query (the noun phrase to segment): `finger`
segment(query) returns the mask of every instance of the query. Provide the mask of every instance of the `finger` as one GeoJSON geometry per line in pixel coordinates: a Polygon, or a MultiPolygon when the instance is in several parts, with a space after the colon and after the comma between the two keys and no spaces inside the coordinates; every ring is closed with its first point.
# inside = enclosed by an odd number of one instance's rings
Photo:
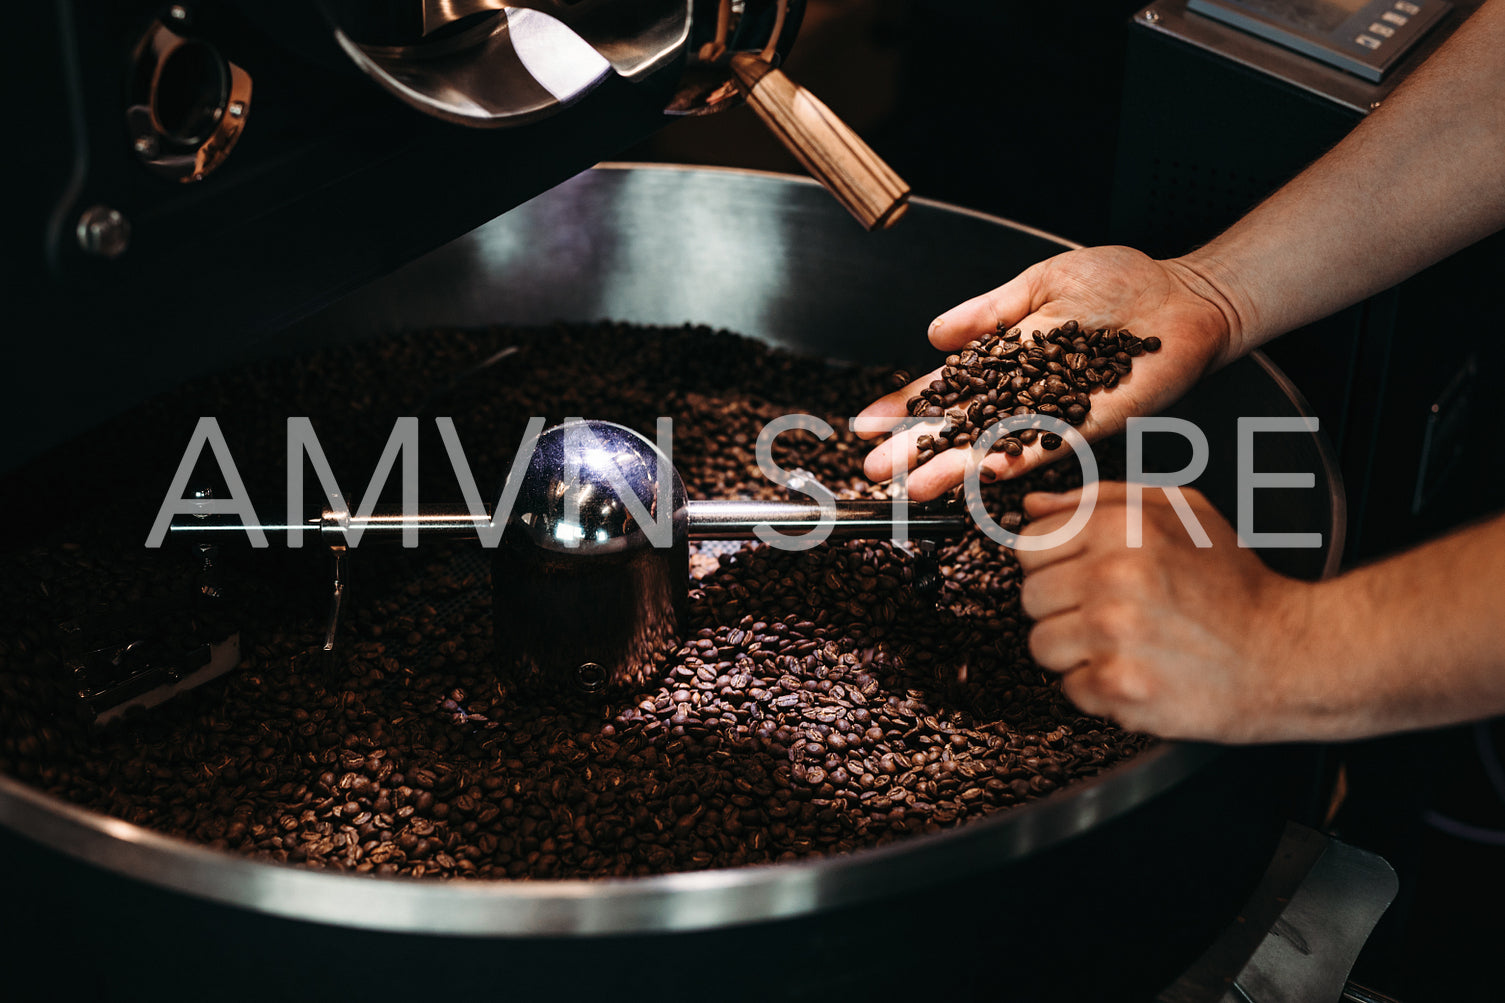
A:
{"type": "Polygon", "coordinates": [[[1084,710],[1093,707],[1089,712],[1121,720],[1123,714],[1139,712],[1150,699],[1153,685],[1142,664],[1131,658],[1107,651],[1099,651],[1089,654],[1084,664],[1068,672],[1065,683],[1068,695],[1084,710]]]}
{"type": "Polygon", "coordinates": [[[1047,450],[1038,441],[1016,456],[999,449],[992,449],[979,462],[971,445],[951,447],[942,442],[943,449],[922,465],[920,461],[920,440],[923,435],[935,435],[935,429],[919,428],[898,433],[870,452],[864,463],[864,474],[869,480],[880,482],[898,476],[904,469],[913,471],[908,482],[910,497],[920,501],[930,500],[963,483],[970,464],[979,463],[978,479],[985,484],[1016,477],[1046,462],[1057,454],[1047,450]]]}
{"type": "Polygon", "coordinates": [[[1102,680],[1102,667],[1090,661],[1065,672],[1062,681],[1063,692],[1074,705],[1087,715],[1119,721],[1119,715],[1124,709],[1122,705],[1110,697],[1102,680]]]}
{"type": "Polygon", "coordinates": [[[937,369],[912,381],[904,387],[890,393],[864,408],[856,417],[853,423],[853,430],[861,439],[873,439],[888,433],[893,426],[885,424],[881,419],[901,419],[909,416],[908,402],[915,397],[933,381],[940,378],[941,368],[937,369]]]}
{"type": "Polygon", "coordinates": [[[1089,665],[1093,652],[1083,639],[1080,615],[1073,610],[1039,621],[1030,631],[1028,643],[1031,656],[1043,667],[1053,672],[1068,673],[1081,670],[1089,665]]]}
{"type": "MultiPolygon", "coordinates": [[[[879,482],[893,478],[906,471],[925,472],[918,480],[909,480],[909,496],[922,501],[929,500],[962,483],[969,464],[975,462],[970,446],[952,446],[939,435],[944,427],[943,420],[927,420],[894,432],[891,437],[871,450],[864,461],[864,474],[870,481],[879,482]],[[921,454],[928,450],[930,454],[922,466],[921,454]]],[[[1000,456],[979,470],[979,478],[988,483],[1007,475],[1006,457],[1000,456]]]]}
{"type": "MultiPolygon", "coordinates": [[[[1038,519],[1054,513],[1066,511],[1075,512],[1081,504],[1086,488],[1079,487],[1063,492],[1031,492],[1023,498],[1025,512],[1033,519],[1038,519]]],[[[1094,505],[1118,505],[1127,502],[1128,485],[1121,481],[1097,481],[1094,505]]]]}
{"type": "Polygon", "coordinates": [[[937,421],[918,424],[895,431],[888,439],[874,447],[863,461],[864,474],[869,480],[879,484],[911,469],[919,462],[920,440],[926,436],[934,437],[940,431],[941,423],[937,421]]]}
{"type": "Polygon", "coordinates": [[[1080,501],[1082,490],[1079,488],[1063,492],[1031,492],[1025,495],[1023,502],[1025,513],[1033,519],[1038,519],[1057,512],[1076,509],[1080,501]]]}
{"type": "Polygon", "coordinates": [[[907,491],[910,498],[918,502],[930,501],[941,496],[963,482],[966,470],[968,450],[951,448],[913,470],[908,476],[907,491]]]}
{"type": "MultiPolygon", "coordinates": [[[[929,501],[964,483],[970,464],[979,463],[978,477],[981,482],[988,483],[1016,476],[1018,464],[1024,461],[1024,456],[1011,456],[1002,452],[991,452],[979,461],[971,446],[947,448],[922,465],[915,467],[909,475],[907,485],[909,497],[917,501],[929,501]]],[[[912,465],[918,462],[917,436],[894,446],[895,454],[885,456],[884,460],[896,470],[898,462],[905,461],[912,465]],[[907,447],[907,451],[899,456],[898,451],[907,447]]]]}
{"type": "MultiPolygon", "coordinates": [[[[1076,450],[1066,441],[1058,443],[1054,449],[1046,449],[1043,443],[1045,430],[1041,424],[1026,426],[1036,430],[1037,436],[1031,444],[1024,446],[1022,452],[987,466],[1000,478],[1014,478],[1053,462],[1064,460],[1071,463],[1081,463],[1076,450]]],[[[1095,441],[1121,429],[1124,423],[1123,417],[1110,417],[1107,423],[1095,421],[1096,409],[1074,430],[1088,442],[1095,441]]],[[[1012,419],[1013,415],[1005,414],[1000,420],[1012,419]]],[[[1021,430],[1016,428],[1009,435],[1016,435],[1021,430]]],[[[959,402],[957,406],[964,406],[969,402],[959,402]]],[[[1003,455],[1001,449],[997,455],[1003,455]]]]}
{"type": "Polygon", "coordinates": [[[1079,551],[1027,575],[1020,593],[1021,608],[1031,617],[1039,622],[1079,608],[1084,601],[1083,588],[1084,577],[1078,566],[1079,551]]]}
{"type": "MultiPolygon", "coordinates": [[[[1082,531],[1075,533],[1063,543],[1041,549],[1021,547],[1014,552],[1017,560],[1027,576],[1035,573],[1054,564],[1080,556],[1090,549],[1092,541],[1091,524],[1082,531]]],[[[1068,525],[1074,513],[1070,512],[1056,512],[1030,523],[1020,532],[1020,536],[1030,540],[1054,533],[1068,525]]]]}

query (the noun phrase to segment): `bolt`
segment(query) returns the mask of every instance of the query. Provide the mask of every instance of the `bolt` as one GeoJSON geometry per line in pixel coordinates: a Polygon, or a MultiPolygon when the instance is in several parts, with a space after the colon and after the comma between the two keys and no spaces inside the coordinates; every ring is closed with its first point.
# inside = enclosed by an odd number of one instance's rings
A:
{"type": "Polygon", "coordinates": [[[137,136],[133,143],[133,148],[138,155],[149,158],[156,156],[159,151],[159,144],[157,138],[151,135],[137,136]]]}
{"type": "Polygon", "coordinates": [[[1161,16],[1158,10],[1152,8],[1146,10],[1143,15],[1145,21],[1152,24],[1160,22],[1161,16]]]}
{"type": "Polygon", "coordinates": [[[228,107],[228,112],[232,118],[241,118],[245,112],[245,106],[243,102],[239,101],[232,101],[228,107]]]}
{"type": "Polygon", "coordinates": [[[587,692],[594,692],[602,688],[607,680],[607,672],[599,663],[587,662],[580,665],[577,670],[577,682],[581,689],[587,692]]]}
{"type": "Polygon", "coordinates": [[[130,223],[120,211],[103,205],[96,205],[84,211],[79,218],[76,228],[76,234],[81,247],[87,254],[113,259],[124,253],[130,241],[130,223]]]}

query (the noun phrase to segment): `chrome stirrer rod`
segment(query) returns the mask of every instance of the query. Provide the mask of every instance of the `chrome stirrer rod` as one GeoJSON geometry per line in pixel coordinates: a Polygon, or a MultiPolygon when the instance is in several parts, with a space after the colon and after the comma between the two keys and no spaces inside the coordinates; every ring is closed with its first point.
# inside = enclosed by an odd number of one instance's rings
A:
{"type": "MultiPolygon", "coordinates": [[[[686,534],[690,541],[757,540],[756,527],[766,525],[782,534],[803,535],[829,521],[829,540],[882,539],[897,536],[900,503],[871,499],[837,499],[828,517],[816,502],[712,499],[686,501],[686,534]]],[[[328,509],[302,527],[317,534],[322,544],[332,547],[346,547],[352,534],[359,534],[360,543],[398,543],[405,531],[416,529],[421,538],[477,539],[478,525],[489,523],[491,512],[476,517],[462,504],[424,504],[414,516],[406,516],[399,505],[382,505],[366,516],[340,514],[328,509]]],[[[966,529],[967,516],[954,504],[930,505],[911,503],[904,521],[904,537],[911,539],[947,538],[958,535],[966,529]]],[[[240,534],[248,528],[238,521],[205,522],[182,520],[170,526],[173,534],[240,534]]],[[[268,534],[288,531],[287,525],[264,525],[252,527],[268,534]]]]}

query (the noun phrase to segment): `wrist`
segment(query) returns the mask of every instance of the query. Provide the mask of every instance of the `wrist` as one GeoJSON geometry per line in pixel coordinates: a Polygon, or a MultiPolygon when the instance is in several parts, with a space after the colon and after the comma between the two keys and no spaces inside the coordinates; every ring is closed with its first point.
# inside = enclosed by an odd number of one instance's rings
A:
{"type": "Polygon", "coordinates": [[[1393,653],[1393,639],[1386,640],[1387,626],[1370,615],[1363,596],[1356,594],[1352,575],[1314,582],[1285,579],[1288,584],[1276,600],[1281,611],[1267,622],[1285,625],[1269,652],[1271,678],[1277,680],[1274,694],[1284,726],[1279,740],[1353,741],[1405,727],[1405,713],[1397,715],[1396,701],[1405,699],[1392,689],[1385,667],[1393,653]]]}
{"type": "Polygon", "coordinates": [[[1178,278],[1191,294],[1205,302],[1217,319],[1218,337],[1217,351],[1211,369],[1221,368],[1257,348],[1260,342],[1250,338],[1254,308],[1236,272],[1210,245],[1179,257],[1165,260],[1161,263],[1178,278]]]}
{"type": "Polygon", "coordinates": [[[1357,727],[1352,700],[1355,688],[1343,661],[1345,623],[1341,615],[1341,599],[1335,595],[1335,581],[1311,582],[1276,576],[1265,592],[1262,614],[1256,621],[1264,627],[1253,641],[1261,653],[1254,685],[1267,685],[1268,740],[1343,740],[1357,727]]]}

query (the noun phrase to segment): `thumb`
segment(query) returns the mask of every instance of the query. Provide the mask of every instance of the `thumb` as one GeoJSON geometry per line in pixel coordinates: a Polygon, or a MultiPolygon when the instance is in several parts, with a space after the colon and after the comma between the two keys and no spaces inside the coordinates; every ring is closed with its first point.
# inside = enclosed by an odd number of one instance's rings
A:
{"type": "Polygon", "coordinates": [[[1024,509],[1027,515],[1033,519],[1038,519],[1056,512],[1074,509],[1078,505],[1082,489],[1074,489],[1069,491],[1058,493],[1037,491],[1026,494],[1023,500],[1024,509]]]}
{"type": "Polygon", "coordinates": [[[1127,499],[1128,485],[1120,481],[1097,481],[1089,485],[1058,493],[1046,492],[1032,492],[1024,496],[1023,503],[1026,514],[1033,518],[1040,518],[1056,512],[1075,509],[1083,502],[1083,494],[1091,488],[1093,495],[1089,502],[1094,506],[1102,504],[1121,504],[1127,499]]]}

